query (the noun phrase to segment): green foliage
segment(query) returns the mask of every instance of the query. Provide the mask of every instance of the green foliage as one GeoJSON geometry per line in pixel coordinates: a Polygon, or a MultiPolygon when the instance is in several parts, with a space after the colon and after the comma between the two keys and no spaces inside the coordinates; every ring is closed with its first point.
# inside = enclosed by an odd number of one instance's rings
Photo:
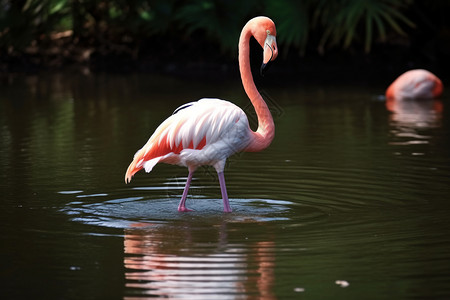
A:
{"type": "Polygon", "coordinates": [[[377,38],[384,42],[388,31],[395,31],[397,34],[406,35],[402,29],[402,23],[414,28],[414,24],[400,12],[407,7],[412,2],[407,0],[351,0],[329,1],[322,0],[317,2],[315,25],[319,25],[325,29],[319,45],[319,49],[324,49],[325,44],[329,43],[331,46],[342,44],[343,48],[348,48],[353,42],[364,40],[364,48],[366,53],[370,52],[372,43],[377,38]],[[376,30],[379,36],[375,36],[374,30],[376,30]]]}
{"type": "Polygon", "coordinates": [[[364,52],[370,52],[373,41],[377,39],[384,41],[389,31],[404,35],[402,24],[412,27],[415,25],[401,12],[413,2],[409,0],[289,0],[284,1],[274,0],[266,0],[266,12],[275,19],[280,33],[280,41],[286,47],[294,46],[303,53],[308,43],[312,43],[309,37],[314,33],[320,41],[316,46],[322,54],[327,45],[331,47],[341,45],[344,49],[364,39],[364,52]]]}
{"type": "Polygon", "coordinates": [[[173,18],[176,1],[165,1],[127,0],[123,0],[119,1],[101,1],[105,4],[104,14],[97,22],[105,24],[105,31],[113,30],[115,32],[126,32],[138,36],[145,36],[164,33],[169,29],[172,22],[174,21],[173,18]]]}
{"type": "Polygon", "coordinates": [[[258,0],[237,1],[221,0],[196,0],[194,1],[187,1],[179,10],[177,14],[177,19],[183,28],[187,28],[187,33],[189,34],[197,30],[204,31],[211,38],[218,41],[221,45],[223,51],[228,51],[234,55],[240,32],[247,19],[251,18],[255,7],[258,7],[258,0]]]}
{"type": "Polygon", "coordinates": [[[4,0],[0,2],[0,48],[11,47],[20,49],[26,47],[34,40],[45,34],[55,30],[64,30],[72,27],[71,20],[68,18],[70,11],[68,0],[43,0],[37,1],[33,0],[21,1],[4,0]]]}
{"type": "Polygon", "coordinates": [[[299,49],[303,53],[306,46],[311,28],[310,11],[315,1],[290,0],[284,1],[271,0],[266,2],[266,9],[267,15],[270,15],[275,21],[277,25],[278,39],[279,43],[283,44],[287,48],[293,46],[299,49]]]}
{"type": "Polygon", "coordinates": [[[11,49],[21,51],[33,43],[37,44],[55,31],[73,30],[73,37],[85,37],[92,40],[122,42],[124,36],[133,41],[158,35],[166,35],[175,40],[180,37],[188,38],[191,34],[200,32],[213,41],[219,44],[223,52],[234,55],[240,30],[248,19],[257,15],[268,15],[277,23],[278,40],[287,53],[288,47],[304,54],[306,47],[323,52],[329,48],[338,46],[347,49],[351,46],[357,46],[363,48],[365,52],[370,52],[374,41],[385,41],[389,35],[405,35],[404,28],[415,26],[404,12],[415,4],[413,0],[258,0],[239,1],[217,0],[90,0],[0,0],[0,50],[11,49]]]}

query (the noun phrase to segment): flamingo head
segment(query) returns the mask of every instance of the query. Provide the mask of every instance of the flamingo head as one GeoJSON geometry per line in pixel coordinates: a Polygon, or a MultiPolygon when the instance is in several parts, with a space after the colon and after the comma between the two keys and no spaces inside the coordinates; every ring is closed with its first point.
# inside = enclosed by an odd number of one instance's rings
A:
{"type": "Polygon", "coordinates": [[[257,17],[249,21],[253,23],[252,29],[252,33],[254,37],[263,49],[263,62],[261,68],[261,74],[263,75],[270,65],[271,62],[275,60],[278,54],[278,49],[276,41],[276,28],[274,22],[270,18],[266,17],[257,17]]]}

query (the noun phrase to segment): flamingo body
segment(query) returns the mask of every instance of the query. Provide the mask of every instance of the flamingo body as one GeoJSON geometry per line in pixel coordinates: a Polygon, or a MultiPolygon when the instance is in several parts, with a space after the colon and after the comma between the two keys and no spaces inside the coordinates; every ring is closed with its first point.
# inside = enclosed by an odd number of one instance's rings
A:
{"type": "Polygon", "coordinates": [[[228,157],[236,152],[244,150],[250,141],[250,129],[247,117],[241,109],[232,103],[227,101],[218,99],[205,98],[183,105],[178,109],[158,127],[148,141],[136,154],[126,173],[126,182],[130,181],[132,176],[141,169],[150,172],[157,163],[161,162],[183,166],[194,169],[202,165],[213,165],[219,173],[223,170],[227,156],[228,157]]]}
{"type": "Polygon", "coordinates": [[[401,75],[390,85],[386,91],[386,98],[389,99],[420,99],[418,98],[430,99],[439,97],[442,93],[443,87],[441,80],[432,73],[426,70],[420,69],[416,69],[405,72],[401,75]]]}
{"type": "Polygon", "coordinates": [[[230,102],[218,99],[205,98],[181,106],[155,130],[148,141],[135,155],[125,174],[125,182],[129,183],[133,175],[142,169],[149,173],[157,163],[166,163],[188,167],[189,173],[177,211],[190,211],[185,204],[193,174],[200,165],[211,165],[217,170],[225,212],[231,212],[224,177],[224,170],[226,159],[231,155],[240,151],[260,151],[269,146],[274,137],[274,123],[269,109],[255,86],[251,72],[249,54],[249,42],[252,35],[263,49],[263,62],[261,71],[278,56],[278,50],[276,44],[276,30],[273,21],[266,17],[256,17],[247,22],[242,31],[239,41],[239,66],[244,89],[255,109],[258,119],[258,128],[255,132],[250,129],[247,117],[243,110],[230,102]]]}

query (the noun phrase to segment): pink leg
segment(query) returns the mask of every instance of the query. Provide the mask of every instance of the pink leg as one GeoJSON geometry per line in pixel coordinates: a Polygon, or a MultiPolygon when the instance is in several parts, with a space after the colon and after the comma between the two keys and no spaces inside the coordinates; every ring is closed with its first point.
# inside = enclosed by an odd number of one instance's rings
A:
{"type": "Polygon", "coordinates": [[[186,208],[185,204],[187,196],[191,182],[194,171],[189,171],[188,179],[187,179],[185,187],[183,192],[182,197],[179,204],[178,209],[179,212],[184,212],[193,211],[190,209],[186,208]]]}
{"type": "Polygon", "coordinates": [[[230,206],[228,197],[227,192],[225,181],[224,174],[223,172],[219,172],[218,174],[221,191],[222,196],[223,200],[224,208],[224,212],[232,212],[232,210],[230,206]]]}

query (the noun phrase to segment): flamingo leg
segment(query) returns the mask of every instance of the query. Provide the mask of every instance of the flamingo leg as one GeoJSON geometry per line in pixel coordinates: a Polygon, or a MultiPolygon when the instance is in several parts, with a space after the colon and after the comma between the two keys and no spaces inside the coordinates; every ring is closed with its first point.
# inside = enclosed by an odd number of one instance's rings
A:
{"type": "Polygon", "coordinates": [[[182,196],[182,197],[179,204],[178,209],[179,212],[184,212],[193,211],[185,206],[187,196],[192,179],[194,171],[189,170],[189,174],[186,183],[182,196]]]}
{"type": "Polygon", "coordinates": [[[227,192],[226,184],[225,183],[224,172],[218,172],[218,176],[221,190],[222,198],[223,198],[224,212],[228,212],[226,213],[232,212],[232,210],[230,206],[228,197],[227,192]]]}

